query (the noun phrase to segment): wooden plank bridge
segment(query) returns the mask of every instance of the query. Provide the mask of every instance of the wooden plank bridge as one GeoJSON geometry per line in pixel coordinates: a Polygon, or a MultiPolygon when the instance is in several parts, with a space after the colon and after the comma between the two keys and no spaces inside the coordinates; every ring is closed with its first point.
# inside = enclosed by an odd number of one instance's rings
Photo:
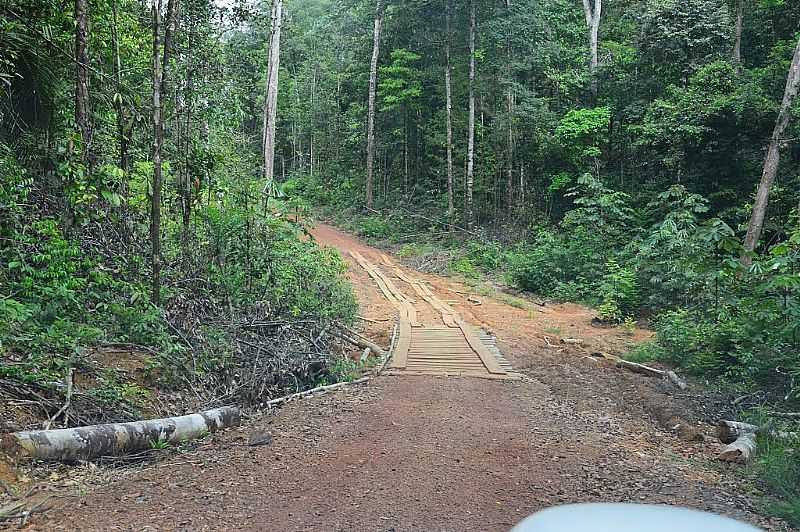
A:
{"type": "Polygon", "coordinates": [[[486,332],[478,329],[465,322],[459,314],[445,302],[439,299],[424,282],[409,275],[394,264],[388,256],[381,255],[382,264],[399,281],[408,285],[419,299],[431,307],[442,321],[434,325],[423,325],[418,318],[417,299],[411,298],[400,290],[392,277],[381,268],[356,251],[350,251],[351,255],[375,282],[382,293],[399,311],[399,334],[395,347],[389,373],[397,375],[444,375],[477,377],[493,379],[514,379],[519,378],[497,348],[495,339],[486,332]]]}

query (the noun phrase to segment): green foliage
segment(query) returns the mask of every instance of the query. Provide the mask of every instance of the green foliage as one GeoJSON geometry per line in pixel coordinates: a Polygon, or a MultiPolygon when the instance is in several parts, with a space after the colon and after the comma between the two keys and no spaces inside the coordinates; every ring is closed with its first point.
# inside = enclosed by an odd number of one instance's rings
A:
{"type": "Polygon", "coordinates": [[[800,527],[800,456],[798,456],[798,440],[788,441],[766,436],[759,436],[758,441],[759,456],[754,467],[774,496],[768,504],[769,510],[784,519],[793,526],[800,527]]]}
{"type": "Polygon", "coordinates": [[[598,295],[601,301],[598,311],[600,320],[612,323],[622,322],[638,309],[639,297],[637,274],[633,269],[622,267],[613,259],[606,263],[605,268],[606,272],[600,281],[598,287],[598,295]]]}
{"type": "Polygon", "coordinates": [[[363,218],[360,221],[358,231],[359,235],[369,238],[381,239],[388,238],[393,232],[392,224],[384,218],[376,215],[363,218]]]}
{"type": "Polygon", "coordinates": [[[589,109],[578,109],[570,110],[561,120],[555,132],[556,139],[565,150],[570,161],[578,167],[586,167],[586,159],[596,159],[602,154],[602,150],[608,142],[608,128],[611,117],[611,111],[607,106],[589,109]]]}
{"type": "Polygon", "coordinates": [[[378,94],[383,104],[382,110],[386,111],[413,102],[421,96],[422,90],[419,71],[414,68],[414,64],[421,59],[420,55],[405,49],[396,49],[391,52],[391,64],[380,68],[378,88],[378,94]]]}
{"type": "Polygon", "coordinates": [[[685,81],[689,76],[703,65],[724,57],[730,53],[732,36],[731,19],[727,3],[716,0],[666,0],[657,2],[649,2],[642,16],[642,32],[639,38],[643,62],[647,66],[651,82],[664,79],[671,83],[685,81]]]}

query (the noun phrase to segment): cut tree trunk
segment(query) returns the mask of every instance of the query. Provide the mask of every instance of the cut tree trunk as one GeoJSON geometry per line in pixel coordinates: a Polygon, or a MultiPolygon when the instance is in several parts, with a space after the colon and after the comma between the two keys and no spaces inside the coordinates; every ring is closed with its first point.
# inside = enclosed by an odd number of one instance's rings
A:
{"type": "Polygon", "coordinates": [[[745,434],[752,433],[756,433],[760,430],[758,426],[747,423],[724,420],[718,421],[717,432],[717,436],[722,443],[729,444],[735,442],[740,437],[745,434]]]}
{"type": "Polygon", "coordinates": [[[377,80],[377,67],[380,50],[380,44],[383,14],[383,0],[376,0],[376,7],[374,23],[373,46],[370,68],[368,103],[367,148],[366,205],[369,209],[373,207],[373,190],[374,178],[373,171],[375,152],[375,112],[377,80]]]}
{"type": "Polygon", "coordinates": [[[2,437],[0,448],[8,455],[16,459],[35,459],[53,461],[72,462],[80,460],[89,460],[103,456],[114,456],[150,448],[154,442],[164,442],[175,443],[200,437],[207,433],[238,425],[240,421],[240,410],[234,407],[225,407],[184,416],[161,419],[53,430],[16,432],[2,437]]]}
{"type": "Polygon", "coordinates": [[[718,456],[719,460],[727,462],[742,463],[746,463],[750,461],[755,454],[756,448],[756,434],[753,432],[747,432],[742,434],[733,442],[724,447],[718,456]]]}
{"type": "Polygon", "coordinates": [[[752,254],[755,250],[762,233],[771,188],[776,176],[780,159],[780,150],[784,142],[783,135],[790,121],[792,104],[797,94],[800,83],[800,38],[795,49],[793,58],[788,74],[783,99],[766,154],[761,178],[744,242],[744,251],[740,259],[741,264],[745,267],[749,267],[752,263],[752,254]]]}
{"type": "Polygon", "coordinates": [[[728,444],[732,443],[746,433],[762,434],[772,438],[787,440],[797,439],[800,433],[794,432],[779,431],[767,426],[760,427],[752,424],[726,420],[722,420],[718,422],[717,433],[719,440],[723,443],[728,444]]]}

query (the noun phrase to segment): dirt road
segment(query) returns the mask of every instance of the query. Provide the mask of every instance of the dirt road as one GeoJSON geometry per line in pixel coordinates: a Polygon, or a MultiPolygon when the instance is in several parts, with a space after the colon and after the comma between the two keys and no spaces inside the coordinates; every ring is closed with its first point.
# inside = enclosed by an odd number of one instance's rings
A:
{"type": "MultiPolygon", "coordinates": [[[[776,530],[790,530],[780,523],[758,516],[756,504],[734,475],[711,462],[718,445],[710,441],[687,444],[658,426],[651,416],[653,405],[673,404],[680,408],[685,418],[710,434],[710,427],[703,425],[700,390],[677,393],[666,384],[599,363],[579,349],[558,344],[559,337],[581,338],[586,348],[615,351],[647,334],[591,327],[591,312],[574,305],[518,308],[486,296],[478,306],[466,301],[468,289],[447,279],[417,273],[428,281],[442,300],[450,300],[468,321],[494,331],[506,358],[529,379],[517,381],[423,377],[383,377],[339,393],[289,404],[276,415],[259,418],[239,429],[215,436],[190,455],[178,456],[75,499],[31,522],[31,530],[142,530],[495,531],[507,530],[523,517],[543,507],[577,501],[622,501],[677,504],[722,513],[776,530]],[[249,447],[249,434],[266,430],[275,437],[271,446],[249,447]]],[[[395,310],[356,264],[349,269],[365,318],[393,317],[395,310]]],[[[378,252],[332,228],[320,225],[314,235],[323,244],[376,257],[378,252]]],[[[389,323],[370,323],[367,334],[388,345],[389,323]]]]}

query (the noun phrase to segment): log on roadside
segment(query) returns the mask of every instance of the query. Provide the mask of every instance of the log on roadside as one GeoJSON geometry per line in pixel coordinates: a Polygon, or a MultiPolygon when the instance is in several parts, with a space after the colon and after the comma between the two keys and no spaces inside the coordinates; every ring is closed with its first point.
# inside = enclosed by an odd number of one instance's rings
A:
{"type": "Polygon", "coordinates": [[[14,459],[35,459],[51,461],[71,462],[83,460],[89,460],[103,456],[114,456],[150,448],[153,442],[162,441],[172,443],[194,439],[218,430],[238,425],[240,421],[240,410],[235,407],[223,407],[194,414],[169,418],[52,430],[26,431],[3,435],[0,441],[0,449],[14,459]]]}
{"type": "Polygon", "coordinates": [[[371,377],[367,376],[352,381],[348,381],[322,386],[270,400],[265,405],[271,408],[293,400],[310,396],[317,394],[322,394],[349,386],[369,382],[371,377]]]}
{"type": "Polygon", "coordinates": [[[740,437],[745,434],[751,433],[754,434],[759,431],[759,427],[755,425],[747,423],[727,420],[719,420],[717,427],[717,435],[720,441],[725,444],[730,444],[736,441],[740,437]]]}
{"type": "Polygon", "coordinates": [[[728,462],[739,463],[743,464],[749,462],[755,454],[756,448],[756,432],[747,432],[742,434],[733,442],[725,446],[719,454],[717,458],[722,461],[728,462]]]}
{"type": "Polygon", "coordinates": [[[597,353],[592,353],[592,356],[599,356],[607,360],[614,362],[618,367],[622,367],[634,372],[650,376],[668,379],[676,386],[682,390],[687,388],[687,384],[673,371],[666,371],[641,364],[625,360],[620,357],[606,353],[599,352],[597,353]]]}
{"type": "Polygon", "coordinates": [[[775,439],[791,440],[800,438],[800,433],[776,430],[768,425],[764,426],[759,426],[747,423],[727,420],[719,420],[717,427],[717,436],[722,443],[729,444],[734,442],[743,435],[750,433],[758,435],[765,435],[775,439]]]}
{"type": "Polygon", "coordinates": [[[332,334],[349,343],[362,349],[369,348],[372,352],[381,357],[385,355],[384,349],[355,332],[349,329],[345,329],[352,334],[349,335],[336,331],[331,331],[332,334]]]}

